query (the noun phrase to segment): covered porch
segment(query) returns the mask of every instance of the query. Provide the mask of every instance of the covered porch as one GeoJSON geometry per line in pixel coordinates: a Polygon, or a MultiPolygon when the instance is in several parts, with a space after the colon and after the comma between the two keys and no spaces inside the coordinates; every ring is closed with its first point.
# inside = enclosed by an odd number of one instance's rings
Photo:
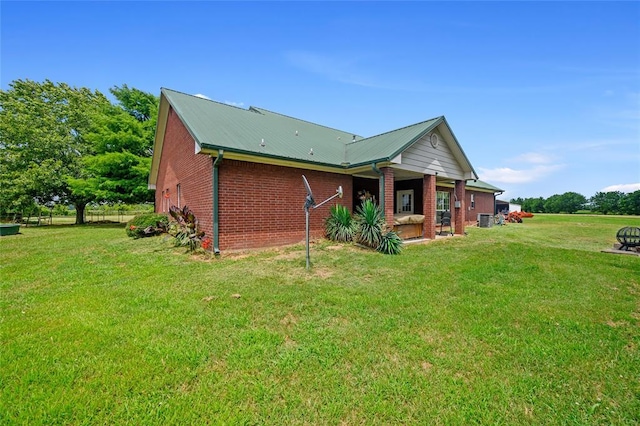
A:
{"type": "Polygon", "coordinates": [[[387,225],[390,229],[394,229],[405,240],[417,238],[433,239],[440,234],[454,234],[463,235],[466,221],[465,190],[465,180],[453,180],[433,174],[420,175],[414,172],[409,172],[393,167],[384,167],[380,169],[381,175],[374,175],[366,176],[362,174],[353,177],[353,190],[352,211],[356,209],[363,199],[371,198],[382,207],[387,225]]]}

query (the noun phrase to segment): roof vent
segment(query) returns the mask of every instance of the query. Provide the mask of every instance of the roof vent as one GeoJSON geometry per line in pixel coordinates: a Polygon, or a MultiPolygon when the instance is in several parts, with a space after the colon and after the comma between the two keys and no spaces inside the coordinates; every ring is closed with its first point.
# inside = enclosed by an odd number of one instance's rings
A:
{"type": "Polygon", "coordinates": [[[313,155],[314,153],[312,147],[309,152],[309,155],[313,155]]]}
{"type": "Polygon", "coordinates": [[[296,129],[295,134],[297,136],[298,136],[298,132],[296,129]]]}
{"type": "Polygon", "coordinates": [[[352,141],[355,142],[356,141],[356,137],[354,134],[353,137],[352,141]]]}
{"type": "Polygon", "coordinates": [[[266,145],[266,144],[264,140],[264,138],[262,138],[261,141],[260,145],[263,149],[266,145]]]}

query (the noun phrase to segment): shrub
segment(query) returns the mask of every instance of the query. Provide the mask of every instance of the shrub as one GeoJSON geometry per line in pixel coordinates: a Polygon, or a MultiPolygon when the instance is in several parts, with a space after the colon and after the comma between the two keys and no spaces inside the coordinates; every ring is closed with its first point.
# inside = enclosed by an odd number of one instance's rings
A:
{"type": "Polygon", "coordinates": [[[175,237],[174,245],[185,247],[192,252],[201,247],[205,249],[210,247],[210,240],[205,239],[205,233],[199,229],[198,220],[193,213],[186,205],[181,209],[175,206],[171,206],[169,211],[173,220],[170,225],[169,230],[170,235],[175,237]]]}
{"type": "Polygon", "coordinates": [[[129,237],[138,238],[148,237],[161,234],[162,233],[167,232],[168,226],[168,219],[166,215],[151,213],[137,215],[126,224],[126,232],[129,237]]]}
{"type": "Polygon", "coordinates": [[[352,241],[356,230],[356,224],[353,220],[350,212],[345,206],[339,205],[331,206],[330,212],[330,216],[325,219],[325,233],[328,239],[333,241],[348,242],[352,241]]]}
{"type": "Polygon", "coordinates": [[[381,208],[370,200],[365,200],[356,210],[355,221],[357,225],[357,230],[355,236],[357,242],[366,246],[376,249],[381,243],[384,226],[384,219],[381,208]]]}
{"type": "Polygon", "coordinates": [[[371,200],[367,198],[356,210],[356,214],[354,220],[356,225],[355,240],[359,243],[375,249],[380,252],[386,254],[399,254],[402,249],[403,241],[394,230],[388,230],[384,218],[383,213],[381,208],[371,200]]]}
{"type": "Polygon", "coordinates": [[[402,240],[395,231],[391,230],[383,234],[381,240],[380,244],[377,248],[378,251],[385,254],[400,254],[402,250],[403,241],[402,240]]]}

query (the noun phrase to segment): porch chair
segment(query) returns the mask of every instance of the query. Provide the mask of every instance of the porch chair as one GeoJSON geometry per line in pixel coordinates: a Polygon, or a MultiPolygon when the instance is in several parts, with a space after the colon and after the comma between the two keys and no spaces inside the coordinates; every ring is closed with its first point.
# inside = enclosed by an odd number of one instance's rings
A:
{"type": "Polygon", "coordinates": [[[440,224],[440,235],[443,235],[443,227],[449,226],[449,230],[446,234],[453,235],[452,227],[451,222],[451,212],[447,211],[443,211],[441,215],[440,224]]]}

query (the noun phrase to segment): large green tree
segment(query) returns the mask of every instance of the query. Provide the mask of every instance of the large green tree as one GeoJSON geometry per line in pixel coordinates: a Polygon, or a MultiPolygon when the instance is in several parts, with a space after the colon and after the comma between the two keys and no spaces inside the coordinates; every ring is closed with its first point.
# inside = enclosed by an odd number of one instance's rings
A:
{"type": "Polygon", "coordinates": [[[612,191],[610,192],[598,192],[590,199],[593,211],[600,212],[606,215],[610,213],[616,214],[620,213],[620,204],[622,199],[624,199],[625,195],[624,193],[617,191],[612,191]]]}
{"type": "Polygon", "coordinates": [[[78,215],[76,221],[82,224],[84,207],[89,200],[84,196],[72,193],[67,180],[82,177],[84,167],[82,157],[92,152],[91,144],[84,138],[96,113],[110,101],[99,92],[84,88],[76,88],[63,83],[54,83],[48,80],[41,83],[28,80],[14,80],[7,91],[0,90],[0,209],[5,210],[19,209],[29,203],[48,204],[58,201],[74,203],[78,215]]]}
{"type": "Polygon", "coordinates": [[[573,192],[567,192],[563,194],[556,194],[548,198],[544,203],[544,210],[548,213],[574,213],[582,208],[587,201],[583,195],[573,192]]]}
{"type": "Polygon", "coordinates": [[[510,203],[519,204],[523,211],[535,213],[540,213],[544,212],[544,205],[545,201],[542,197],[534,198],[526,198],[524,199],[520,197],[519,198],[511,199],[510,203]]]}
{"type": "Polygon", "coordinates": [[[640,190],[630,193],[626,194],[620,202],[620,213],[632,215],[640,215],[640,190]]]}
{"type": "Polygon", "coordinates": [[[111,203],[119,202],[130,203],[153,201],[153,193],[147,187],[155,130],[155,126],[159,99],[153,95],[124,85],[120,87],[116,86],[110,90],[118,101],[117,105],[107,104],[93,122],[86,137],[94,148],[94,154],[85,158],[85,176],[81,179],[71,180],[70,184],[74,191],[93,195],[93,201],[111,203]]]}
{"type": "Polygon", "coordinates": [[[73,203],[76,209],[76,223],[83,223],[86,204],[93,202],[141,202],[153,200],[147,185],[158,105],[158,97],[124,85],[110,90],[119,103],[113,105],[102,93],[47,80],[41,83],[28,80],[15,80],[6,91],[0,91],[0,211],[20,210],[32,204],[73,203]]]}

